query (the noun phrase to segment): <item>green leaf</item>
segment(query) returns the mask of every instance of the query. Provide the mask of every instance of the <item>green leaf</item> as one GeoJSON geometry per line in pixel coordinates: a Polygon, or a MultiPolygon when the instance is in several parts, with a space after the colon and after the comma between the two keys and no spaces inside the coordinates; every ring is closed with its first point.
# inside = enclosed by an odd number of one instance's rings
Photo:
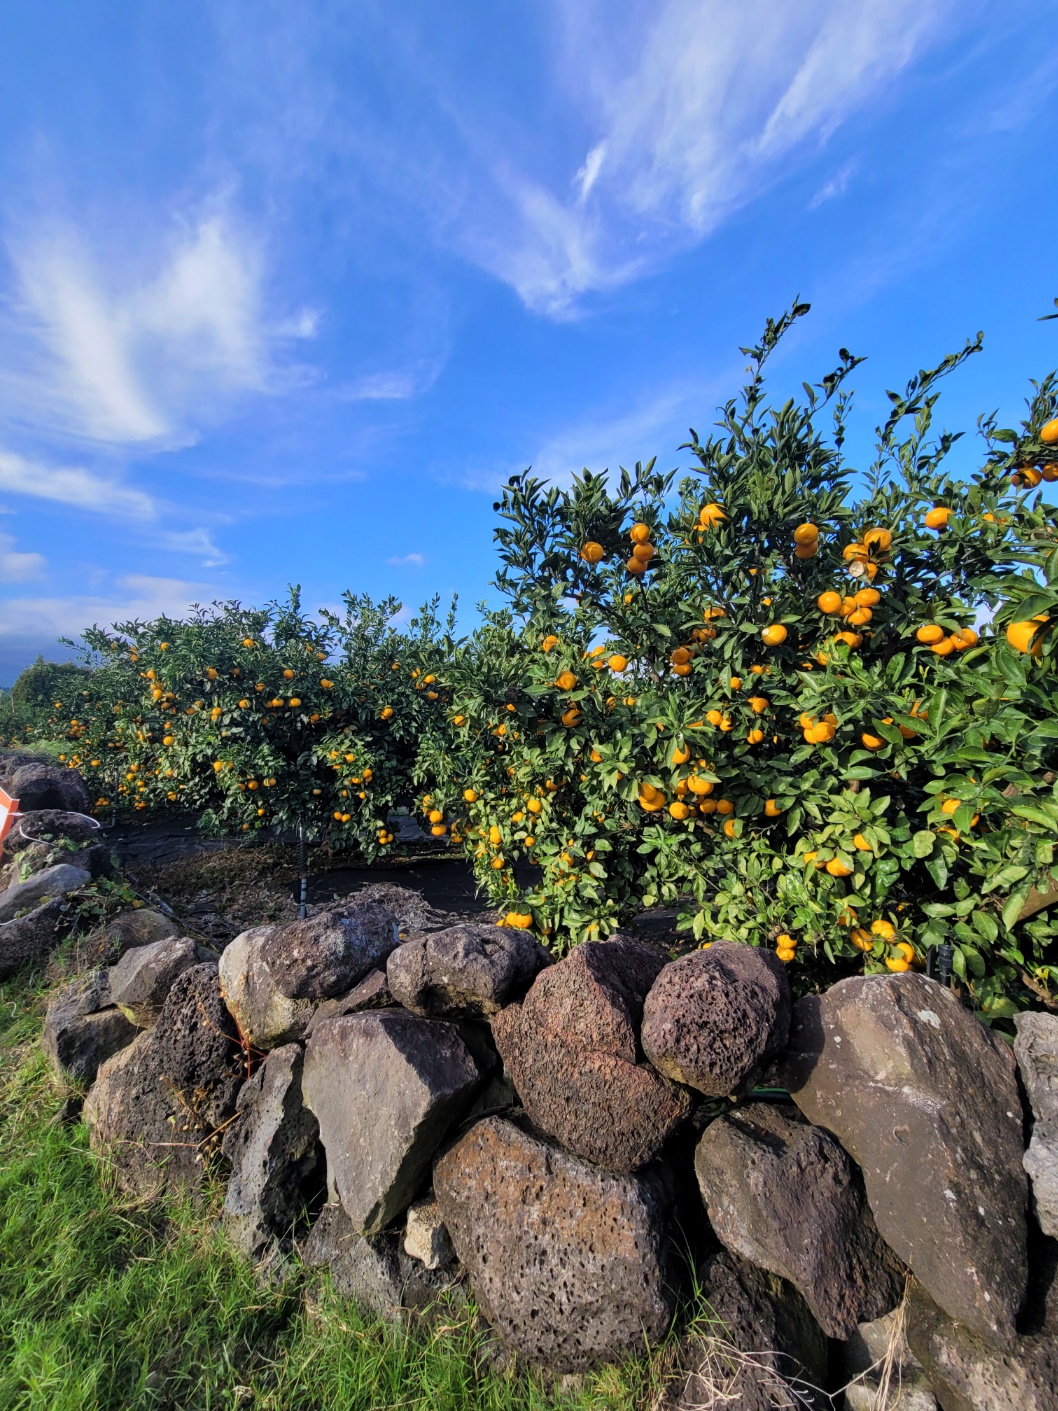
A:
{"type": "Polygon", "coordinates": [[[936,841],[934,833],[929,829],[916,832],[912,838],[912,849],[916,858],[923,859],[929,856],[933,851],[936,841]]]}
{"type": "Polygon", "coordinates": [[[943,890],[947,884],[948,876],[948,866],[942,852],[938,852],[936,855],[926,860],[926,868],[939,890],[943,890]]]}
{"type": "Polygon", "coordinates": [[[1011,931],[1016,923],[1030,891],[1030,887],[1023,887],[1011,894],[1004,906],[1002,912],[1002,920],[1007,929],[1011,931]]]}

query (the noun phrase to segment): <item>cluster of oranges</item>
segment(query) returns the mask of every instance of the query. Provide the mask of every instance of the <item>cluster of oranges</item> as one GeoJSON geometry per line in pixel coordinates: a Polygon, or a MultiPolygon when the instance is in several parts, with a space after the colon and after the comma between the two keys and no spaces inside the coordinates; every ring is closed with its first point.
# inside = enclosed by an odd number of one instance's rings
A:
{"type": "Polygon", "coordinates": [[[776,936],[775,941],[777,958],[785,963],[792,962],[796,957],[797,939],[788,933],[783,932],[776,936]]]}
{"type": "Polygon", "coordinates": [[[896,929],[890,921],[883,919],[877,919],[871,923],[869,931],[862,927],[853,927],[850,932],[850,941],[855,948],[865,954],[872,953],[876,942],[883,942],[886,948],[885,963],[888,969],[896,974],[908,971],[916,961],[916,954],[910,943],[896,940],[896,929]]]}
{"type": "Polygon", "coordinates": [[[819,548],[820,534],[818,527],[810,522],[805,522],[795,528],[793,535],[795,556],[799,559],[808,559],[814,557],[817,553],[819,548]]]}
{"type": "Polygon", "coordinates": [[[940,656],[948,656],[955,652],[961,652],[977,644],[979,637],[977,632],[972,628],[963,628],[954,633],[948,633],[939,624],[925,624],[916,631],[916,638],[922,645],[928,645],[933,653],[940,656]]]}
{"type": "MultiPolygon", "coordinates": [[[[1018,467],[1010,479],[1014,489],[1034,489],[1043,481],[1050,483],[1058,482],[1058,462],[1050,461],[1040,464],[1026,464],[1018,467]]],[[[1058,445],[1058,417],[1043,425],[1040,432],[1040,441],[1046,445],[1058,445]]]]}
{"type": "Polygon", "coordinates": [[[645,523],[638,522],[633,525],[629,535],[632,545],[631,557],[626,561],[625,567],[628,573],[637,578],[645,574],[655,554],[655,548],[650,542],[650,529],[645,523]]]}

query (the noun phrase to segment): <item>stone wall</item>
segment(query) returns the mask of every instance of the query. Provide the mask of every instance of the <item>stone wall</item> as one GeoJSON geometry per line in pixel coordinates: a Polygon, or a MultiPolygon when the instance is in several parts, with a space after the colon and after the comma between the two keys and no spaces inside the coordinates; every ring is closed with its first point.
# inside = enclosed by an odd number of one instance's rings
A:
{"type": "Polygon", "coordinates": [[[736,1405],[831,1404],[812,1391],[849,1381],[847,1406],[873,1406],[880,1376],[897,1378],[905,1408],[1056,1408],[1058,1017],[1023,1015],[1014,1048],[979,1024],[951,992],[916,973],[847,979],[793,1005],[784,968],[768,951],[719,943],[677,959],[632,935],[580,946],[558,964],[525,932],[487,924],[403,932],[394,912],[362,895],[296,923],[244,932],[215,960],[144,912],[108,946],[111,965],[79,980],[51,1002],[45,1040],[57,1068],[91,1084],[83,1110],[92,1141],[134,1190],[197,1188],[212,1169],[227,1174],[223,1226],[243,1253],[277,1278],[294,1259],[330,1269],[337,1288],[389,1317],[466,1289],[510,1353],[563,1374],[598,1366],[664,1339],[677,1319],[678,1357],[670,1405],[694,1406],[723,1375],[736,1405]],[[708,1316],[679,1333],[695,1279],[708,1316]]]}

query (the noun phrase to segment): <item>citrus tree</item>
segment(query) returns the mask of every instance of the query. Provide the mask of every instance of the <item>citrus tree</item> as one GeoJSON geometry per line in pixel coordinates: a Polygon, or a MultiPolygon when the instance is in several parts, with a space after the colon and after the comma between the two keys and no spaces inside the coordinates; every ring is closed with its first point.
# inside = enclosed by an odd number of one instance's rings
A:
{"type": "Polygon", "coordinates": [[[369,858],[395,843],[388,821],[391,809],[411,802],[411,772],[419,745],[447,728],[442,697],[426,664],[437,655],[436,603],[427,605],[403,632],[394,625],[401,604],[346,594],[343,613],[305,614],[296,588],[287,601],[256,610],[229,603],[194,610],[189,618],[126,623],[85,633],[84,645],[92,665],[86,691],[69,702],[52,702],[53,713],[40,724],[71,742],[68,764],[81,770],[98,790],[97,808],[119,805],[137,811],[170,806],[198,811],[205,831],[234,833],[302,825],[312,837],[359,845],[369,858]]]}
{"type": "Polygon", "coordinates": [[[957,434],[932,432],[940,381],[982,346],[980,337],[893,393],[873,465],[860,476],[844,461],[848,379],[860,360],[842,350],[836,370],[777,408],[765,400],[764,366],[782,336],[809,306],[798,303],[747,350],[751,375],[740,396],[723,406],[714,434],[687,443],[696,468],[681,479],[640,465],[614,482],[585,471],[564,491],[526,475],[513,477],[500,502],[498,587],[507,600],[438,670],[451,690],[455,748],[422,751],[423,808],[451,827],[511,924],[535,927],[558,945],[608,933],[643,906],[679,906],[693,935],[768,944],[792,964],[900,970],[925,964],[931,949],[949,942],[955,971],[987,1018],[1006,1016],[1032,996],[1054,1002],[1058,923],[1040,903],[1054,888],[1058,738],[1053,617],[1058,620],[1056,517],[1037,487],[1058,477],[1055,376],[1036,385],[1019,428],[981,419],[982,464],[962,479],[945,468],[957,434]]]}

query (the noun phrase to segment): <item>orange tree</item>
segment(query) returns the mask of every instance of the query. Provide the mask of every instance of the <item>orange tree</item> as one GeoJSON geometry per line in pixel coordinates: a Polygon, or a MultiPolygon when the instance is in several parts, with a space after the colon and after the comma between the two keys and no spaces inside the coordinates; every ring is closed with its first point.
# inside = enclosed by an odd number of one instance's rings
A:
{"type": "Polygon", "coordinates": [[[184,621],[164,617],[148,623],[130,622],[85,633],[84,645],[92,668],[80,698],[55,702],[39,728],[70,740],[69,764],[80,769],[99,792],[99,809],[118,803],[138,811],[170,806],[199,811],[203,828],[217,833],[304,825],[310,836],[359,845],[370,858],[395,842],[387,821],[391,809],[411,802],[411,771],[419,743],[447,730],[443,698],[426,664],[436,656],[436,603],[427,605],[403,633],[393,625],[400,603],[346,595],[344,614],[323,611],[314,619],[303,613],[296,588],[286,602],[255,611],[230,602],[195,611],[184,621]]]}
{"type": "Polygon", "coordinates": [[[923,964],[933,946],[953,944],[955,970],[986,1017],[1003,1017],[1033,996],[1054,1003],[1058,921],[1037,905],[1053,887],[1058,721],[1050,614],[1058,618],[1054,514],[1035,487],[1058,476],[1055,376],[1038,385],[1018,430],[982,418],[983,464],[963,480],[944,469],[956,434],[930,435],[940,380],[980,347],[980,337],[894,393],[874,464],[858,482],[843,459],[848,377],[859,360],[842,350],[836,370],[777,409],[766,404],[763,371],[769,353],[808,305],[797,304],[747,350],[752,374],[740,397],[723,406],[716,434],[687,444],[698,466],[678,484],[651,464],[610,483],[585,471],[566,492],[525,475],[513,478],[499,503],[500,590],[508,600],[444,666],[456,747],[422,751],[419,777],[430,784],[422,806],[450,823],[494,901],[507,904],[510,924],[535,927],[558,945],[610,932],[641,907],[683,905],[682,923],[699,939],[727,938],[771,945],[789,962],[898,970],[923,964]]]}

